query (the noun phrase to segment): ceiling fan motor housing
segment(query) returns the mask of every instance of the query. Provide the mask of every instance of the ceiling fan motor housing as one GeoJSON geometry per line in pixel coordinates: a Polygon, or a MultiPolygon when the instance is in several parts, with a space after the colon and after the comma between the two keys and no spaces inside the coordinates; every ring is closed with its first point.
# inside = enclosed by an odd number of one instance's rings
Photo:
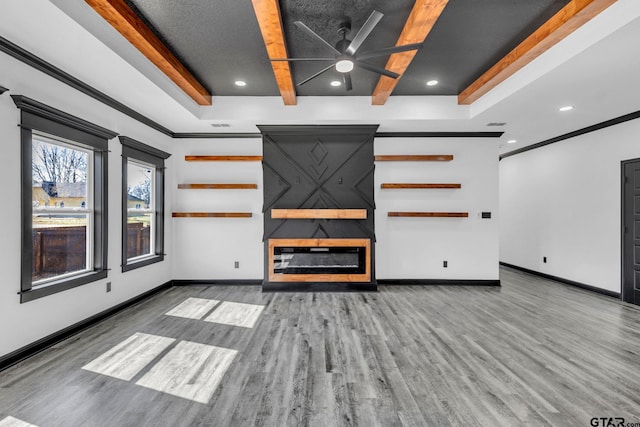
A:
{"type": "Polygon", "coordinates": [[[343,54],[344,54],[349,45],[350,45],[351,42],[352,41],[345,38],[343,38],[337,42],[335,46],[336,50],[337,50],[343,54]]]}

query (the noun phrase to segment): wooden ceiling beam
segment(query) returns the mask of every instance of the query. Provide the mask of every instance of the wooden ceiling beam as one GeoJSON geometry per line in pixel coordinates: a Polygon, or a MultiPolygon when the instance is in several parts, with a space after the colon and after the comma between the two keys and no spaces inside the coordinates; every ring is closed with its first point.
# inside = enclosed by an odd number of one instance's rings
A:
{"type": "MultiPolygon", "coordinates": [[[[426,38],[443,11],[449,0],[416,0],[412,10],[397,41],[396,46],[418,43],[422,43],[426,38]]],[[[401,75],[396,79],[385,76],[381,76],[372,95],[372,105],[384,105],[405,71],[412,61],[417,52],[417,50],[410,51],[392,54],[387,62],[385,68],[401,75]]]]}
{"type": "Polygon", "coordinates": [[[547,21],[509,53],[458,95],[458,103],[468,105],[474,102],[531,62],[612,4],[617,0],[571,0],[568,4],[547,21]]]}
{"type": "MultiPolygon", "coordinates": [[[[254,9],[267,51],[269,59],[282,58],[288,58],[282,23],[281,15],[278,0],[252,0],[254,9]]],[[[285,61],[271,62],[274,73],[283,101],[285,105],[297,105],[297,100],[289,63],[285,61]]]]}
{"type": "Polygon", "coordinates": [[[136,13],[128,6],[124,0],[85,0],[96,12],[128,40],[135,47],[199,105],[212,105],[212,95],[204,87],[175,56],[169,49],[154,33],[136,13]]]}

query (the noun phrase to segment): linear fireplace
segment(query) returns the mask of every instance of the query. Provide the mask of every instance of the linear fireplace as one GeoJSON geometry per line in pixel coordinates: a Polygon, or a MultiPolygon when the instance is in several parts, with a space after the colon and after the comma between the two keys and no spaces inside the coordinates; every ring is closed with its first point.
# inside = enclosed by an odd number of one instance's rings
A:
{"type": "Polygon", "coordinates": [[[274,282],[371,282],[370,239],[269,239],[269,281],[274,282]]]}

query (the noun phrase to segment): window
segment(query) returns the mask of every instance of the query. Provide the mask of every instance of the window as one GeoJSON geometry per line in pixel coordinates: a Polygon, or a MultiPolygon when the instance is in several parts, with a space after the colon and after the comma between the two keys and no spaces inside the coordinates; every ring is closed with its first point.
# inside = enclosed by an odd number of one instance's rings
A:
{"type": "Polygon", "coordinates": [[[62,291],[107,277],[107,204],[106,200],[108,140],[115,137],[115,133],[23,96],[13,95],[13,100],[21,111],[22,229],[21,303],[62,291]]]}
{"type": "Polygon", "coordinates": [[[123,177],[122,202],[123,207],[122,212],[122,271],[127,271],[164,260],[164,161],[171,155],[125,136],[119,136],[123,149],[122,173],[123,177]]]}
{"type": "Polygon", "coordinates": [[[33,263],[31,280],[34,287],[44,285],[50,281],[90,271],[92,267],[93,205],[91,186],[93,180],[90,174],[94,153],[70,142],[62,141],[34,132],[32,136],[32,227],[33,245],[32,249],[33,263]]]}
{"type": "Polygon", "coordinates": [[[155,254],[154,246],[155,234],[151,231],[155,231],[155,202],[154,191],[156,187],[155,178],[156,171],[154,166],[129,159],[127,165],[127,263],[133,263],[155,254]]]}

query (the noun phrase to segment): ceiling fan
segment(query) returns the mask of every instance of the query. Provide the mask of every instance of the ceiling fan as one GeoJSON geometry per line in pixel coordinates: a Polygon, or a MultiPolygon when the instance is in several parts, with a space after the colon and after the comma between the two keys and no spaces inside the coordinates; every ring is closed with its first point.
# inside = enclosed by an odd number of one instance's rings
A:
{"type": "Polygon", "coordinates": [[[321,37],[301,21],[295,21],[294,24],[300,29],[313,38],[321,42],[332,51],[334,57],[310,58],[283,58],[271,59],[271,61],[333,61],[330,65],[300,82],[296,86],[300,86],[334,68],[343,75],[343,81],[347,91],[352,90],[352,84],[350,72],[357,66],[372,72],[387,76],[394,79],[398,78],[399,74],[386,69],[363,61],[365,59],[388,55],[394,53],[420,49],[423,43],[418,43],[385,48],[368,52],[358,53],[360,47],[384,15],[378,11],[374,10],[367,19],[365,23],[352,40],[346,38],[351,29],[351,20],[347,17],[340,23],[338,31],[341,38],[334,46],[321,37]]]}

